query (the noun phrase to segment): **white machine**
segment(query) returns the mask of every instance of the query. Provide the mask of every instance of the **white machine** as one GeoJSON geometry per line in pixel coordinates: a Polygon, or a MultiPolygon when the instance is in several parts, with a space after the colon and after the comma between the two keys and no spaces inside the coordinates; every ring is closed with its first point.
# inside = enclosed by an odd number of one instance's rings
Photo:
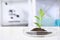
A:
{"type": "Polygon", "coordinates": [[[29,11],[28,6],[28,0],[19,0],[21,1],[17,0],[18,1],[14,0],[7,0],[9,1],[5,0],[2,0],[1,4],[2,2],[2,25],[5,26],[27,26],[28,24],[28,9],[29,11]]]}

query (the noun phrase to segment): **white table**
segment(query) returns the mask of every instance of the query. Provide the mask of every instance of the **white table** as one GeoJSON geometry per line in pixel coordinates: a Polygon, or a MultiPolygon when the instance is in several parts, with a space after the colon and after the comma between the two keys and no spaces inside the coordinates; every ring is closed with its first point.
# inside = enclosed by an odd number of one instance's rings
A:
{"type": "MultiPolygon", "coordinates": [[[[60,40],[59,36],[60,37],[60,35],[59,34],[60,34],[60,30],[58,34],[55,35],[56,36],[46,37],[41,37],[43,38],[39,37],[32,37],[28,36],[23,33],[23,29],[25,29],[25,27],[0,27],[0,40],[60,40]]],[[[57,31],[57,30],[56,29],[56,31],[57,31]]]]}

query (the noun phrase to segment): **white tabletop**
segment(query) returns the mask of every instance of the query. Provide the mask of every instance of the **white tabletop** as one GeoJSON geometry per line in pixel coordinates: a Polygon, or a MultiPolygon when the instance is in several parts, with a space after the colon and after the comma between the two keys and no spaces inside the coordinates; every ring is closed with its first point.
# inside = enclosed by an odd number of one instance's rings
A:
{"type": "Polygon", "coordinates": [[[0,40],[60,40],[59,36],[60,37],[59,33],[60,35],[60,31],[56,30],[54,30],[59,32],[55,35],[50,37],[41,37],[43,38],[39,37],[33,37],[26,35],[23,33],[23,29],[25,29],[25,27],[0,27],[0,40]]]}

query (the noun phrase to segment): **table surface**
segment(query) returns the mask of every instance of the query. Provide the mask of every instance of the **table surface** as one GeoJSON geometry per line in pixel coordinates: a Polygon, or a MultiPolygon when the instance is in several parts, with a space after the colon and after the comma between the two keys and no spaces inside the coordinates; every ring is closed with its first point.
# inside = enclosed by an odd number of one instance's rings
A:
{"type": "MultiPolygon", "coordinates": [[[[32,37],[24,34],[23,31],[25,28],[26,27],[0,27],[0,40],[60,40],[60,34],[59,36],[60,32],[59,30],[55,30],[59,32],[55,35],[50,37],[32,37]]],[[[56,27],[56,29],[57,29],[57,28],[56,27]]],[[[60,29],[60,28],[59,27],[59,29],[60,29]]]]}

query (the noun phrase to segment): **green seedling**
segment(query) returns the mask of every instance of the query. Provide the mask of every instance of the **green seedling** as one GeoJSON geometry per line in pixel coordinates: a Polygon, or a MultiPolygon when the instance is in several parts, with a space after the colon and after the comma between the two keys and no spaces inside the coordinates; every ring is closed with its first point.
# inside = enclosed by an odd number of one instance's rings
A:
{"type": "Polygon", "coordinates": [[[35,17],[38,21],[34,23],[36,24],[38,28],[41,28],[42,24],[42,22],[41,22],[43,18],[44,14],[44,13],[43,9],[40,9],[39,12],[39,16],[35,16],[35,17]]]}

